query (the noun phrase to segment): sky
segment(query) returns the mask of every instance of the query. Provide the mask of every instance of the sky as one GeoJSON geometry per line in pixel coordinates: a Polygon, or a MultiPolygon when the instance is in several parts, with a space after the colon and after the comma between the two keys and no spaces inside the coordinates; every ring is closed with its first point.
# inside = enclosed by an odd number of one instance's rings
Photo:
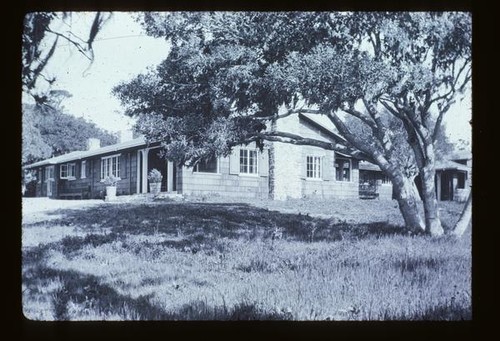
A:
{"type": "MultiPolygon", "coordinates": [[[[116,132],[131,128],[133,120],[123,114],[123,110],[118,99],[111,92],[115,85],[133,78],[137,75],[158,64],[167,57],[169,50],[169,45],[164,39],[157,39],[145,35],[140,26],[129,13],[116,11],[97,36],[93,45],[95,58],[92,64],[80,53],[66,44],[62,43],[47,67],[46,75],[56,77],[56,82],[52,85],[54,89],[66,90],[73,94],[71,98],[65,99],[62,103],[68,113],[78,117],[82,117],[111,132],[116,132]]],[[[88,37],[88,31],[93,19],[94,13],[78,13],[71,16],[71,31],[83,38],[88,37]]],[[[65,25],[55,26],[64,29],[65,25]]]]}
{"type": "MultiPolygon", "coordinates": [[[[95,59],[91,66],[85,57],[66,44],[61,44],[47,67],[46,73],[48,77],[55,76],[57,81],[52,88],[70,91],[72,97],[64,100],[62,104],[65,108],[67,113],[78,117],[82,117],[109,131],[114,132],[131,129],[134,120],[122,114],[123,110],[118,99],[111,94],[112,88],[121,82],[130,80],[140,73],[145,72],[148,67],[154,67],[167,57],[169,50],[169,44],[163,39],[159,39],[147,36],[133,17],[133,13],[127,12],[115,12],[98,35],[93,45],[94,49],[95,59]]],[[[445,116],[445,122],[450,140],[455,143],[458,139],[471,140],[471,96],[469,92],[463,101],[458,101],[445,116]]],[[[71,32],[82,37],[86,37],[94,15],[93,13],[74,13],[71,18],[71,27],[61,24],[57,27],[62,30],[71,29],[71,32]]]]}

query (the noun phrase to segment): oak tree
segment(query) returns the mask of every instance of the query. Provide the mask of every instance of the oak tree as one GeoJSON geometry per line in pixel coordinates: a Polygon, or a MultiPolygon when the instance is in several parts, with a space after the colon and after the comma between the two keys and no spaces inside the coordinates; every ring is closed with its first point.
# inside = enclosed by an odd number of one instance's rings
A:
{"type": "Polygon", "coordinates": [[[149,139],[162,142],[168,157],[189,165],[208,155],[228,154],[232,146],[253,141],[261,144],[263,140],[313,145],[362,157],[378,165],[392,181],[397,201],[407,227],[437,235],[443,234],[434,186],[436,142],[442,134],[441,128],[444,115],[471,83],[471,19],[469,13],[441,12],[398,13],[368,12],[317,13],[303,12],[257,13],[145,13],[140,21],[148,34],[170,40],[171,52],[158,67],[116,87],[114,91],[126,108],[126,114],[138,118],[137,128],[149,139]],[[273,129],[273,122],[289,115],[299,113],[326,115],[346,141],[329,143],[273,129]],[[415,174],[408,174],[408,162],[402,162],[398,150],[401,140],[397,130],[392,129],[395,121],[405,138],[414,167],[422,180],[424,213],[420,213],[420,202],[413,179],[415,174]],[[363,126],[367,134],[363,136],[355,133],[352,120],[363,126]]]}

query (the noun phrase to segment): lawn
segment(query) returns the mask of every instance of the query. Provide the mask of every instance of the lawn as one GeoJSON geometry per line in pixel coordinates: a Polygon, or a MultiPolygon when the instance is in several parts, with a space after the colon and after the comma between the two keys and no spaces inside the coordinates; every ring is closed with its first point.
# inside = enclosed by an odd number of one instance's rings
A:
{"type": "MultiPolygon", "coordinates": [[[[394,201],[374,200],[241,201],[218,198],[189,198],[183,202],[142,200],[137,202],[107,203],[95,201],[69,201],[24,198],[23,205],[22,248],[23,259],[22,272],[23,311],[27,318],[37,320],[238,320],[264,319],[285,320],[450,320],[471,319],[471,244],[470,231],[460,240],[449,237],[435,238],[406,232],[394,201]]],[[[449,228],[458,217],[462,204],[444,203],[441,209],[444,225],[449,228]]]]}

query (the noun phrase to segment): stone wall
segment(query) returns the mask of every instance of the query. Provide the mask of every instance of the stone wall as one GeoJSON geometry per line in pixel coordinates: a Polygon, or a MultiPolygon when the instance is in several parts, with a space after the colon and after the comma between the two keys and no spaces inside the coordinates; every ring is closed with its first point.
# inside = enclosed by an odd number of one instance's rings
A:
{"type": "MultiPolygon", "coordinates": [[[[333,151],[313,146],[298,146],[282,143],[273,143],[275,163],[274,166],[274,192],[273,199],[282,200],[289,198],[330,198],[334,197],[345,198],[355,198],[359,197],[359,169],[357,160],[352,160],[351,165],[351,177],[350,181],[336,181],[335,176],[334,159],[335,155],[333,151]],[[311,179],[307,178],[306,167],[307,156],[318,156],[322,158],[322,165],[321,169],[322,173],[321,179],[311,179]]],[[[311,138],[329,143],[332,139],[319,129],[308,123],[300,119],[295,114],[282,119],[278,120],[276,124],[276,130],[290,132],[307,138],[311,138]]]]}
{"type": "MultiPolygon", "coordinates": [[[[269,179],[266,171],[268,168],[267,154],[270,150],[266,149],[261,153],[259,151],[259,174],[231,174],[230,169],[230,162],[239,162],[239,149],[237,146],[233,151],[233,157],[223,157],[219,158],[219,173],[206,173],[194,172],[192,168],[184,167],[178,173],[178,180],[181,184],[180,189],[178,188],[179,193],[190,195],[211,195],[215,196],[259,198],[265,199],[269,197],[269,179]]],[[[255,148],[255,144],[250,144],[248,148],[255,148]]],[[[239,169],[239,163],[237,168],[239,169]]]]}
{"type": "MultiPolygon", "coordinates": [[[[274,152],[274,188],[273,199],[282,200],[289,198],[299,198],[302,196],[301,181],[301,166],[302,146],[298,146],[289,144],[277,142],[273,144],[274,152]]],[[[298,116],[295,114],[282,119],[277,120],[276,125],[276,130],[296,134],[300,134],[300,124],[298,116]]]]}

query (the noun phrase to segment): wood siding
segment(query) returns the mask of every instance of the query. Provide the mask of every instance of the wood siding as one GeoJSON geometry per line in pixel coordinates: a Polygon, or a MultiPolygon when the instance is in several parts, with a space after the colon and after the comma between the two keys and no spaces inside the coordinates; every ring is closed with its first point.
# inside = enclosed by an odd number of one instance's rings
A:
{"type": "MultiPolygon", "coordinates": [[[[57,197],[62,197],[66,194],[81,194],[83,198],[104,198],[106,185],[101,181],[101,158],[111,155],[120,154],[120,176],[121,180],[117,182],[117,195],[127,195],[136,193],[137,185],[137,154],[135,149],[133,150],[128,150],[117,153],[112,153],[104,155],[75,161],[70,163],[75,163],[75,179],[59,179],[60,165],[56,165],[56,170],[57,176],[56,180],[57,186],[57,197]],[[82,160],[86,162],[86,171],[85,178],[81,177],[82,160]]],[[[43,195],[43,186],[41,186],[41,192],[43,195]]]]}

